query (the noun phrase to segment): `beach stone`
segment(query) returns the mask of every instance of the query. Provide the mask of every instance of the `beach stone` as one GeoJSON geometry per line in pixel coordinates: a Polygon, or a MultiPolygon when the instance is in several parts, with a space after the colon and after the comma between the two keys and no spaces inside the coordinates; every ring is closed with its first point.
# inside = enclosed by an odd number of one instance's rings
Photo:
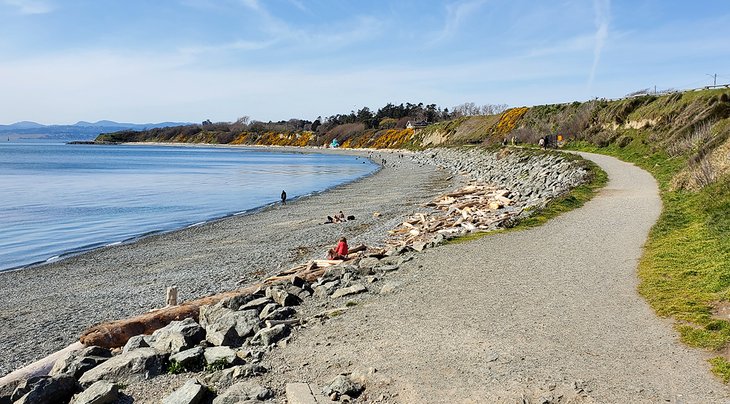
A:
{"type": "Polygon", "coordinates": [[[338,398],[343,395],[347,395],[351,397],[357,397],[363,389],[362,385],[352,382],[348,376],[342,375],[338,375],[322,389],[322,393],[326,396],[334,396],[338,398]]]}
{"type": "Polygon", "coordinates": [[[361,270],[371,270],[380,263],[380,259],[373,257],[368,257],[361,259],[358,265],[361,270]]]}
{"type": "Polygon", "coordinates": [[[269,303],[262,308],[259,314],[259,318],[263,320],[264,319],[274,311],[280,307],[278,304],[274,303],[269,303]]]}
{"type": "Polygon", "coordinates": [[[268,314],[263,320],[281,320],[290,318],[296,314],[296,310],[292,307],[281,307],[268,314]]]}
{"type": "Polygon", "coordinates": [[[401,282],[389,281],[382,285],[379,293],[381,294],[381,295],[394,293],[395,291],[401,287],[401,282]]]}
{"type": "Polygon", "coordinates": [[[206,340],[214,345],[219,346],[223,345],[228,346],[241,346],[247,337],[253,335],[260,327],[259,313],[255,310],[250,310],[234,311],[230,310],[218,317],[210,324],[207,319],[205,328],[206,336],[206,340]]]}
{"type": "Polygon", "coordinates": [[[320,298],[324,298],[329,296],[336,288],[336,287],[340,285],[340,281],[339,280],[335,281],[332,281],[324,283],[321,285],[316,287],[314,292],[314,296],[320,298]]]}
{"type": "Polygon", "coordinates": [[[157,330],[147,339],[150,346],[162,352],[175,353],[188,349],[202,341],[205,337],[205,330],[191,318],[180,321],[174,321],[163,328],[157,330]]]}
{"type": "Polygon", "coordinates": [[[270,389],[263,387],[255,382],[245,381],[234,384],[213,400],[212,404],[237,404],[249,400],[258,400],[262,401],[272,397],[273,393],[270,389]]]}
{"type": "Polygon", "coordinates": [[[204,362],[204,347],[197,346],[174,354],[170,356],[170,362],[175,362],[180,364],[185,370],[192,371],[198,370],[203,368],[204,362]]]}
{"type": "Polygon", "coordinates": [[[338,298],[345,296],[362,293],[367,291],[366,287],[360,284],[356,284],[351,286],[343,288],[337,289],[331,296],[333,299],[338,298]]]}
{"type": "Polygon", "coordinates": [[[82,392],[74,396],[70,403],[71,404],[108,404],[113,403],[119,398],[119,391],[117,385],[104,380],[101,380],[96,382],[82,392]]]}
{"type": "Polygon", "coordinates": [[[197,404],[201,402],[205,396],[207,388],[201,385],[196,379],[189,380],[179,388],[169,395],[162,399],[162,404],[197,404]]]}
{"type": "Polygon", "coordinates": [[[317,392],[317,388],[313,385],[306,383],[287,383],[285,389],[287,404],[315,404],[327,402],[327,399],[317,392]]]}
{"type": "Polygon", "coordinates": [[[364,386],[382,387],[391,384],[393,380],[389,377],[385,376],[377,371],[377,369],[373,367],[358,367],[353,370],[349,377],[351,381],[357,385],[364,386]]]}
{"type": "Polygon", "coordinates": [[[236,355],[236,351],[235,351],[229,347],[223,346],[218,346],[216,347],[210,347],[205,349],[204,354],[205,361],[207,365],[212,365],[217,364],[223,365],[223,367],[228,367],[232,365],[238,364],[242,360],[236,355]]]}
{"type": "Polygon", "coordinates": [[[138,348],[149,347],[149,345],[146,339],[147,336],[143,335],[138,335],[130,338],[127,342],[123,348],[122,352],[125,353],[138,348]]]}
{"type": "Polygon", "coordinates": [[[83,374],[79,381],[82,386],[87,387],[100,380],[106,380],[114,382],[127,384],[156,376],[162,373],[166,370],[167,360],[167,354],[158,351],[150,347],[148,348],[140,348],[111,358],[99,365],[83,374]]]}
{"type": "Polygon", "coordinates": [[[270,287],[266,289],[266,296],[270,298],[275,302],[281,306],[291,306],[298,305],[302,303],[302,299],[299,297],[277,288],[270,287]]]}
{"type": "Polygon", "coordinates": [[[263,366],[258,364],[246,364],[244,365],[238,365],[211,373],[205,377],[205,382],[210,385],[223,386],[230,386],[232,383],[241,379],[258,376],[266,373],[267,369],[263,366]]]}
{"type": "Polygon", "coordinates": [[[53,376],[64,374],[68,374],[77,379],[82,376],[85,372],[91,369],[110,358],[112,355],[111,350],[96,346],[91,346],[80,350],[69,352],[55,362],[48,375],[53,376]]]}
{"type": "Polygon", "coordinates": [[[414,242],[411,246],[413,250],[419,252],[423,251],[426,247],[426,243],[424,242],[414,242]]]}
{"type": "Polygon", "coordinates": [[[58,403],[68,402],[76,391],[77,387],[76,379],[72,376],[68,374],[61,374],[57,376],[44,376],[29,379],[27,384],[21,383],[13,394],[12,399],[14,404],[35,404],[58,403]]]}
{"type": "Polygon", "coordinates": [[[337,281],[342,277],[343,273],[343,268],[339,266],[333,266],[326,269],[323,275],[318,280],[321,285],[328,282],[337,281]]]}
{"type": "Polygon", "coordinates": [[[399,266],[393,265],[380,265],[376,268],[383,273],[391,272],[395,271],[399,269],[399,266]]]}
{"type": "Polygon", "coordinates": [[[222,307],[230,309],[235,311],[236,310],[247,309],[242,307],[257,299],[262,296],[259,294],[243,294],[224,299],[219,302],[222,307]]]}
{"type": "Polygon", "coordinates": [[[254,309],[259,311],[265,306],[273,302],[273,300],[269,297],[260,297],[255,299],[254,299],[239,307],[238,310],[247,310],[254,309]]]}
{"type": "Polygon", "coordinates": [[[284,324],[280,324],[275,326],[261,329],[252,339],[251,342],[253,344],[258,344],[266,346],[273,344],[285,337],[289,335],[290,330],[288,325],[284,324]]]}

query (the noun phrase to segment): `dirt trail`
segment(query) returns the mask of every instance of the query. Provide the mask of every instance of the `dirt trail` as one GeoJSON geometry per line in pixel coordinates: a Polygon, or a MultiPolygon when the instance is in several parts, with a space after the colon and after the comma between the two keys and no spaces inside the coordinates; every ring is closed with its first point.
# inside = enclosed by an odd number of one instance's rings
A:
{"type": "Polygon", "coordinates": [[[711,375],[705,353],[682,346],[669,321],[658,318],[637,292],[636,266],[649,230],[662,210],[656,183],[648,173],[632,165],[605,156],[585,154],[608,173],[610,180],[605,189],[584,207],[558,217],[540,228],[489,236],[476,241],[428,250],[385,278],[401,283],[394,294],[367,297],[343,315],[303,330],[291,344],[270,354],[270,366],[279,370],[267,381],[274,385],[289,381],[305,381],[322,385],[339,372],[347,372],[358,366],[372,366],[393,382],[382,386],[369,386],[366,392],[370,400],[382,397],[386,402],[435,403],[530,402],[646,402],[708,403],[730,402],[730,390],[711,375]]]}

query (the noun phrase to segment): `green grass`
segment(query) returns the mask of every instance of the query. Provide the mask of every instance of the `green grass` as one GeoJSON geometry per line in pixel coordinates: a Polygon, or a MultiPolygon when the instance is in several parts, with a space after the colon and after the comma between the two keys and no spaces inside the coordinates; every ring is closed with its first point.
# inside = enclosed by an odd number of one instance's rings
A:
{"type": "MultiPolygon", "coordinates": [[[[539,226],[559,215],[582,206],[594,196],[607,182],[608,178],[606,173],[594,163],[571,154],[565,154],[561,153],[561,156],[577,162],[588,170],[590,176],[588,182],[573,189],[566,194],[553,200],[542,209],[534,213],[528,217],[519,221],[516,225],[508,229],[489,232],[476,232],[455,238],[448,241],[446,244],[467,242],[481,238],[485,236],[501,233],[507,231],[520,230],[539,226]]],[[[538,149],[530,150],[521,149],[521,153],[556,153],[554,152],[545,152],[538,149]]]]}
{"type": "Polygon", "coordinates": [[[727,384],[730,380],[730,363],[725,358],[721,357],[716,357],[708,361],[712,364],[712,371],[720,377],[727,384]]]}
{"type": "MultiPolygon", "coordinates": [[[[695,192],[670,189],[671,178],[682,170],[687,163],[686,159],[669,157],[663,152],[652,152],[647,145],[644,133],[636,130],[633,134],[634,140],[624,148],[612,145],[601,149],[585,143],[572,144],[571,148],[611,155],[635,164],[648,171],[657,179],[664,210],[650,232],[638,270],[640,282],[638,290],[660,316],[673,317],[682,341],[691,346],[716,351],[723,349],[730,343],[730,322],[713,317],[713,305],[730,302],[730,177],[721,178],[714,184],[695,192]]],[[[726,381],[730,379],[730,366],[727,361],[713,360],[713,371],[726,381]]]]}

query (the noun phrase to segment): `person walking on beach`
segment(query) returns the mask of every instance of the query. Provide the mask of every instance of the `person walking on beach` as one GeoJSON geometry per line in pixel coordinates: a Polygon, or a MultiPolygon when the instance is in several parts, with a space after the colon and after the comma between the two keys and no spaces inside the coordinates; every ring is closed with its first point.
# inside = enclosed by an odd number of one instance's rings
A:
{"type": "Polygon", "coordinates": [[[285,205],[286,203],[287,195],[285,191],[283,190],[282,189],[281,197],[282,205],[285,205]]]}

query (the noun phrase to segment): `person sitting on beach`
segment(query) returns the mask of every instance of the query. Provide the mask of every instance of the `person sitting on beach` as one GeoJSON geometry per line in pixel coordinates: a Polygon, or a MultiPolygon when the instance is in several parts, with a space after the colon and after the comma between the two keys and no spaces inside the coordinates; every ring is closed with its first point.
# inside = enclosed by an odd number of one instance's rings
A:
{"type": "Polygon", "coordinates": [[[327,221],[326,219],[325,224],[328,224],[335,223],[335,222],[332,216],[327,216],[327,221]]]}
{"type": "Polygon", "coordinates": [[[339,222],[345,222],[346,220],[346,218],[343,212],[344,211],[339,211],[337,215],[336,213],[335,219],[339,222]]]}
{"type": "Polygon", "coordinates": [[[348,253],[348,245],[345,237],[341,237],[336,247],[328,251],[328,260],[346,260],[348,253]]]}

